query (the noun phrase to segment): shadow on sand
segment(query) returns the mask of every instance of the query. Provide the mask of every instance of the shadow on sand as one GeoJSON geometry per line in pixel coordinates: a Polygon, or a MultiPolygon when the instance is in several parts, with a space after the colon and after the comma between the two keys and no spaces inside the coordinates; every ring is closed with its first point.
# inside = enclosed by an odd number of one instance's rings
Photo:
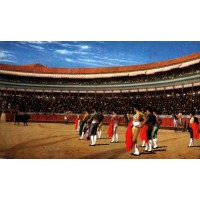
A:
{"type": "Polygon", "coordinates": [[[167,146],[159,146],[156,148],[167,148],[167,146]]]}
{"type": "Polygon", "coordinates": [[[195,148],[195,147],[199,148],[200,146],[192,146],[188,148],[195,148]]]}
{"type": "Polygon", "coordinates": [[[166,151],[166,149],[153,149],[153,151],[166,151]]]}

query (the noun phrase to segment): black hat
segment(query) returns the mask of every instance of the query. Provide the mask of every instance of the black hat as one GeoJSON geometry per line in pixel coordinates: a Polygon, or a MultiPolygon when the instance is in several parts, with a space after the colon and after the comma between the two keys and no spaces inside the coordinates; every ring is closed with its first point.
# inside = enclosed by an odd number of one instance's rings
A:
{"type": "Polygon", "coordinates": [[[94,107],[91,109],[97,111],[96,107],[94,107]]]}
{"type": "Polygon", "coordinates": [[[157,109],[155,108],[154,107],[152,111],[156,113],[157,113],[157,109]]]}
{"type": "Polygon", "coordinates": [[[112,109],[113,112],[117,113],[116,109],[112,109]]]}
{"type": "Polygon", "coordinates": [[[151,107],[146,107],[145,110],[146,112],[148,110],[151,114],[153,111],[151,107]]]}
{"type": "Polygon", "coordinates": [[[195,111],[193,110],[192,109],[189,113],[193,115],[195,115],[195,111]]]}
{"type": "Polygon", "coordinates": [[[135,103],[134,105],[133,103],[133,108],[138,109],[136,110],[141,110],[141,109],[140,105],[135,103]]]}

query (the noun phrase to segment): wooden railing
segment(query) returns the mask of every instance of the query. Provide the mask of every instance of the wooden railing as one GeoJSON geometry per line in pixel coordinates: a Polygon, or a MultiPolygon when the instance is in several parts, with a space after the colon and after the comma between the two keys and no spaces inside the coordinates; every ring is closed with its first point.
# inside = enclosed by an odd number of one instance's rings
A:
{"type": "MultiPolygon", "coordinates": [[[[65,115],[61,115],[51,114],[53,115],[45,114],[30,114],[31,118],[30,116],[29,122],[46,122],[61,123],[65,123],[64,116],[65,115]]],[[[161,128],[173,128],[174,125],[173,118],[164,116],[161,115],[162,121],[161,128]]],[[[12,113],[7,113],[6,116],[6,121],[9,122],[14,122],[14,114],[12,113]]],[[[68,116],[68,123],[74,123],[75,121],[76,115],[72,115],[74,114],[68,116]]],[[[111,115],[107,115],[104,117],[103,124],[109,124],[111,117],[111,115]]],[[[120,119],[120,125],[125,125],[125,120],[123,116],[121,116],[120,119]]],[[[189,120],[189,116],[182,119],[186,120],[186,124],[188,124],[189,120]]],[[[82,115],[80,115],[80,118],[82,118],[82,115]]],[[[199,122],[200,120],[199,116],[197,116],[199,118],[199,122]]],[[[199,123],[199,127],[200,129],[200,125],[199,123]]]]}

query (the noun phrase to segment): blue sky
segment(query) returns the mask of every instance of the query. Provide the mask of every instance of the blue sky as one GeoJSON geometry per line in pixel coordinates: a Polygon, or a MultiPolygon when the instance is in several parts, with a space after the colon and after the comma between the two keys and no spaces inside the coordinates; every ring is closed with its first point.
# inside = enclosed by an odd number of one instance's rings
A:
{"type": "Polygon", "coordinates": [[[79,41],[75,42],[71,41],[15,41],[0,42],[0,63],[19,65],[38,63],[51,67],[86,68],[106,67],[130,65],[142,64],[155,62],[172,59],[194,53],[200,52],[200,42],[168,42],[170,41],[162,42],[144,42],[114,41],[110,42],[106,41],[105,42],[97,41],[79,41]]]}

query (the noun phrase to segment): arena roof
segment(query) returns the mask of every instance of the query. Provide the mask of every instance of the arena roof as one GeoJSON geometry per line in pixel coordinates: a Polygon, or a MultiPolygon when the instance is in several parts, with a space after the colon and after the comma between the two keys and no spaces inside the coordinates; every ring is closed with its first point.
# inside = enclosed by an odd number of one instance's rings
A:
{"type": "Polygon", "coordinates": [[[0,74],[6,74],[31,77],[35,77],[66,78],[105,78],[125,76],[135,76],[144,74],[148,75],[149,74],[153,74],[157,72],[168,71],[172,69],[187,67],[191,65],[196,64],[200,62],[200,52],[197,53],[178,58],[171,60],[140,65],[136,65],[119,67],[91,68],[51,68],[38,64],[32,64],[19,66],[15,65],[0,64],[0,74]]]}

